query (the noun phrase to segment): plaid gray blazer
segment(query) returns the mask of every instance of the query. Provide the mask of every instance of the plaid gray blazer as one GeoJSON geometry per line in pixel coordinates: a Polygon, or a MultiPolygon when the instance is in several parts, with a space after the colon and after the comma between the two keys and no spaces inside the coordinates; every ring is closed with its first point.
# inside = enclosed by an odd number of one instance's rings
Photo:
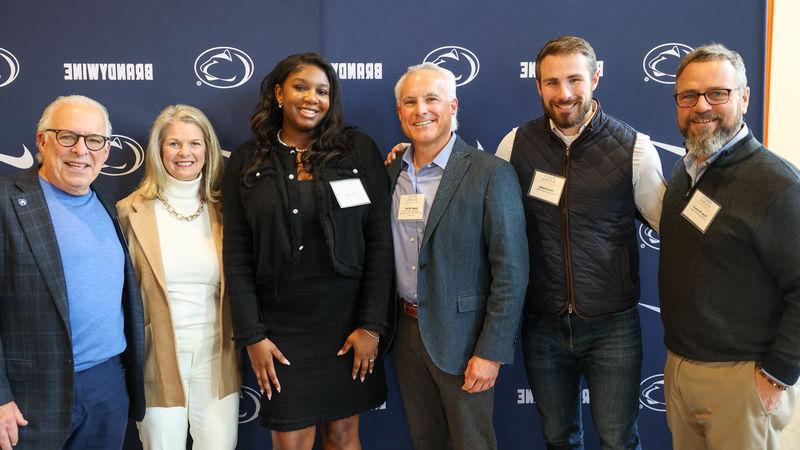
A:
{"type": "MultiPolygon", "coordinates": [[[[54,229],[44,195],[38,180],[38,168],[10,176],[0,177],[0,238],[2,245],[0,256],[0,370],[0,405],[14,400],[29,424],[21,430],[19,445],[15,449],[61,448],[69,435],[73,397],[73,364],[66,283],[54,229]]],[[[98,193],[100,199],[113,221],[125,253],[125,283],[122,300],[125,316],[125,333],[128,347],[121,357],[125,366],[130,403],[130,417],[139,420],[143,417],[145,405],[143,382],[144,337],[143,308],[137,282],[118,223],[113,203],[109,203],[98,193]]]]}

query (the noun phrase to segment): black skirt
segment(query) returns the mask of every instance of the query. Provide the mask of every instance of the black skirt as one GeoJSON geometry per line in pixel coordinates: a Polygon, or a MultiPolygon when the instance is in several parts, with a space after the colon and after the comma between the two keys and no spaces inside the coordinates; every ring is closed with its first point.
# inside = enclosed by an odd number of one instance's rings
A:
{"type": "Polygon", "coordinates": [[[380,406],[386,399],[387,391],[382,360],[376,359],[373,374],[367,374],[364,382],[351,379],[354,349],[341,356],[336,356],[346,338],[357,326],[359,280],[341,276],[330,276],[294,281],[286,281],[280,286],[277,297],[263,306],[263,318],[267,324],[268,337],[292,364],[287,366],[276,362],[276,373],[281,385],[281,394],[274,391],[270,401],[264,394],[261,401],[261,416],[263,424],[274,431],[294,431],[313,425],[349,417],[380,406]]]}

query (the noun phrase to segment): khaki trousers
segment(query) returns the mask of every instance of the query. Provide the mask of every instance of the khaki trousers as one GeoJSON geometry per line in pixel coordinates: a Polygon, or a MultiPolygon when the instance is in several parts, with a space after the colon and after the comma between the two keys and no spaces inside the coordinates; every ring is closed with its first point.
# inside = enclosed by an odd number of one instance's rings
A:
{"type": "Polygon", "coordinates": [[[779,449],[779,433],[791,420],[795,405],[795,394],[793,388],[783,393],[783,398],[778,408],[770,414],[766,412],[757,391],[755,379],[757,375],[754,361],[734,362],[701,362],[686,359],[669,352],[664,372],[666,405],[668,425],[673,437],[673,448],[677,450],[707,449],[712,450],[768,450],[779,449]]]}

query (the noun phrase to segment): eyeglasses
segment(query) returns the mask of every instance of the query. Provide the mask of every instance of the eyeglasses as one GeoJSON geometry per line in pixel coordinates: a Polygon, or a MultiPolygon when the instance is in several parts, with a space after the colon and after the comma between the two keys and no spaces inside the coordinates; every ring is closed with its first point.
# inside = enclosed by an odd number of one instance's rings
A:
{"type": "Polygon", "coordinates": [[[59,144],[65,147],[72,147],[77,144],[79,138],[83,138],[85,146],[92,151],[99,151],[104,147],[109,138],[98,134],[81,135],[69,130],[55,129],[46,129],[45,132],[54,132],[56,135],[56,139],[59,144]]]}
{"type": "Polygon", "coordinates": [[[741,87],[730,89],[715,89],[700,93],[696,92],[684,92],[673,94],[677,105],[682,108],[694,107],[701,96],[705,98],[706,102],[711,105],[718,105],[727,103],[730,98],[730,94],[732,91],[742,89],[741,87]]]}

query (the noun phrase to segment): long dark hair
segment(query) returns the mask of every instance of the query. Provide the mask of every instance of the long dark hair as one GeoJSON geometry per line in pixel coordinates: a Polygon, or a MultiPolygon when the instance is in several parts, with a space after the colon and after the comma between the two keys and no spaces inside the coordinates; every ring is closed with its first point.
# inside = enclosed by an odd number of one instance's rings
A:
{"type": "Polygon", "coordinates": [[[330,85],[329,98],[329,109],[317,127],[312,130],[309,151],[303,155],[303,164],[313,172],[326,161],[346,150],[345,131],[349,128],[345,127],[341,105],[341,90],[337,74],[329,63],[320,55],[316,53],[292,54],[279,62],[261,82],[261,98],[250,120],[250,125],[259,148],[253,159],[253,163],[244,174],[243,180],[252,179],[248,176],[259,170],[271,150],[280,146],[276,135],[283,125],[283,111],[278,105],[275,95],[275,86],[283,84],[290,74],[302,69],[306,65],[311,64],[322,70],[327,77],[330,85]]]}

